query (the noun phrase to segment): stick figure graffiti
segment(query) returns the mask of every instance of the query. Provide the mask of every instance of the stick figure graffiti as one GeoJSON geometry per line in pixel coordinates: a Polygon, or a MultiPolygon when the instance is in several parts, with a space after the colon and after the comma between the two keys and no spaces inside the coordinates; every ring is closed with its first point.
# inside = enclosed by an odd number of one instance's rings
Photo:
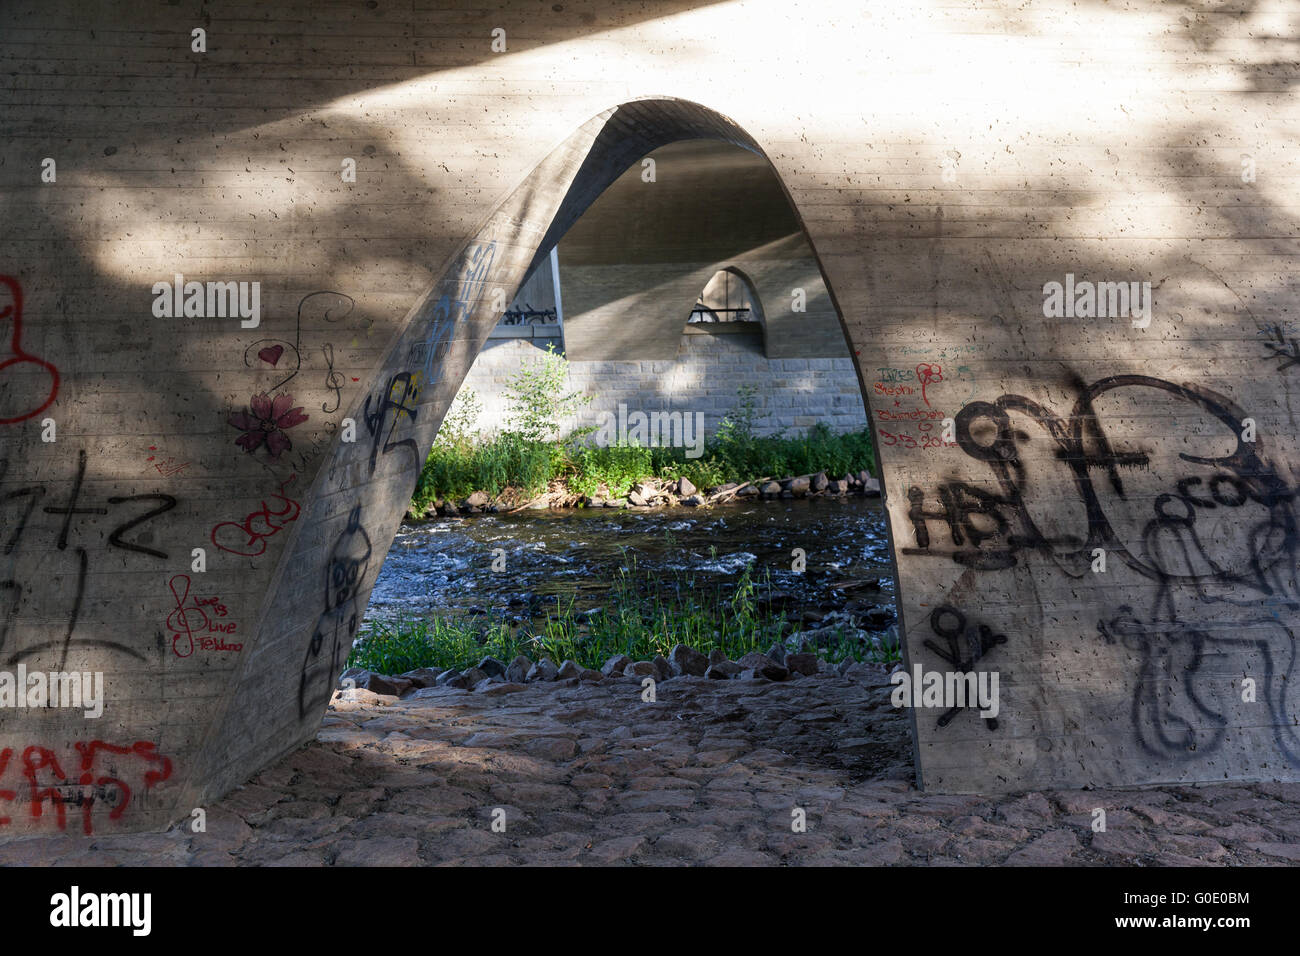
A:
{"type": "Polygon", "coordinates": [[[326,565],[325,584],[325,609],[318,620],[305,654],[300,675],[299,704],[300,719],[317,713],[316,709],[328,701],[345,657],[365,609],[359,591],[368,574],[372,551],[371,541],[360,521],[361,508],[359,504],[351,510],[344,530],[336,540],[326,565]]]}

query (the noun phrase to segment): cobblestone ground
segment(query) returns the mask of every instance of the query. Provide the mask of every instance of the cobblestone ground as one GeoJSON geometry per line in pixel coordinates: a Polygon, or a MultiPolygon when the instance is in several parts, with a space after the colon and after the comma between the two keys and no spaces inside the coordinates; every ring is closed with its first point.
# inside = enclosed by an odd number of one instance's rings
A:
{"type": "Polygon", "coordinates": [[[575,864],[712,865],[1285,864],[1300,860],[1300,784],[1228,785],[1124,791],[1048,791],[999,798],[921,794],[913,786],[905,718],[891,708],[883,671],[861,667],[848,677],[823,675],[785,682],[680,678],[659,684],[657,703],[643,703],[638,682],[625,678],[588,683],[499,684],[482,693],[442,688],[425,699],[400,701],[360,691],[355,702],[336,699],[316,739],[208,810],[207,832],[23,839],[0,847],[0,863],[176,865],[570,865],[575,864]],[[1091,810],[1106,808],[1107,832],[1093,833],[1091,810]],[[806,812],[807,832],[791,832],[794,807],[806,812]],[[505,832],[493,832],[493,814],[504,812],[505,832]]]}

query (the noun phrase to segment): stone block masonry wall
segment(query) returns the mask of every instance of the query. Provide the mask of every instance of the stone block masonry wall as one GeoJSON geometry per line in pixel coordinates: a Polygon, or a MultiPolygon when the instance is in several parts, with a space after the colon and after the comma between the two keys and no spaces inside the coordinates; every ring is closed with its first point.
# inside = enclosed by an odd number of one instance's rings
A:
{"type": "MultiPolygon", "coordinates": [[[[571,361],[569,367],[571,387],[595,396],[591,404],[564,425],[566,431],[586,425],[599,425],[602,411],[617,416],[619,403],[624,403],[628,411],[704,413],[706,441],[713,436],[721,419],[736,407],[742,385],[756,386],[756,432],[761,435],[800,434],[820,421],[839,433],[867,427],[861,390],[851,358],[767,359],[757,335],[690,333],[682,335],[677,360],[571,361]]],[[[494,339],[475,361],[461,389],[472,389],[483,408],[478,427],[486,433],[498,429],[509,411],[504,392],[506,380],[525,362],[535,359],[549,343],[560,351],[560,339],[494,339]]]]}

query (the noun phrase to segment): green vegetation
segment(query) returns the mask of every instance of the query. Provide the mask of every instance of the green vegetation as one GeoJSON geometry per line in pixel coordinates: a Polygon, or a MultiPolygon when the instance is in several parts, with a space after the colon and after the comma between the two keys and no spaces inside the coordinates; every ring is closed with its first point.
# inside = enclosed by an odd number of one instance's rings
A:
{"type": "Polygon", "coordinates": [[[824,471],[833,477],[865,470],[875,473],[875,462],[869,430],[837,435],[820,423],[799,436],[756,436],[756,388],[742,385],[736,407],[725,417],[701,458],[690,459],[683,448],[647,448],[624,445],[597,447],[583,442],[593,428],[559,437],[560,424],[592,399],[577,392],[567,391],[567,360],[550,350],[536,361],[527,364],[507,383],[506,396],[510,410],[502,432],[484,437],[472,429],[482,407],[471,390],[462,390],[446,417],[414,490],[411,511],[423,515],[437,499],[461,499],[479,489],[494,497],[511,487],[530,497],[545,491],[552,481],[562,481],[573,494],[593,496],[603,483],[612,497],[623,497],[640,479],[686,477],[700,489],[766,477],[776,478],[824,471]]]}
{"type": "MultiPolygon", "coordinates": [[[[489,655],[506,662],[521,653],[535,661],[546,656],[558,664],[569,658],[588,668],[599,669],[612,655],[623,654],[635,660],[648,660],[659,654],[667,656],[675,644],[685,644],[706,654],[719,648],[733,661],[752,651],[765,651],[795,630],[782,616],[763,610],[750,566],[733,583],[711,589],[693,575],[681,574],[670,580],[637,575],[635,565],[619,573],[600,612],[580,614],[572,604],[550,610],[536,628],[513,631],[504,624],[457,619],[399,620],[366,625],[347,662],[383,674],[397,674],[420,667],[464,669],[489,655]]],[[[880,649],[845,639],[825,650],[824,657],[834,663],[847,658],[887,663],[899,660],[896,646],[880,649]]]]}

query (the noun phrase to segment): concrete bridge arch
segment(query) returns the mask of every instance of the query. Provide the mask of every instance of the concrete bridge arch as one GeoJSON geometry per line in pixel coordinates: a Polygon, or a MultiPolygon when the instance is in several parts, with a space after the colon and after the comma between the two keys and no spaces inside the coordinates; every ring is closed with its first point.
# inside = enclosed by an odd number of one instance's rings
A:
{"type": "Polygon", "coordinates": [[[610,180],[670,138],[717,138],[765,154],[799,213],[855,352],[882,459],[909,667],[997,669],[1003,682],[997,726],[971,713],[914,712],[919,772],[927,788],[965,790],[1212,780],[1296,779],[1295,588],[1295,235],[1294,92],[1269,59],[1270,5],[1213,17],[1212,30],[1180,23],[1177,7],[1051,3],[1029,15],[915,5],[865,13],[850,3],[813,13],[780,3],[698,4],[671,0],[630,14],[602,6],[518,15],[510,4],[451,18],[342,4],[272,4],[255,17],[211,15],[209,59],[192,54],[187,9],[30,4],[0,45],[24,80],[4,92],[0,323],[0,589],[0,668],[99,670],[107,679],[103,718],[44,708],[0,712],[0,792],[32,792],[4,827],[48,830],[53,821],[147,828],[182,816],[308,736],[444,404],[493,319],[483,296],[510,291],[610,180]],[[151,314],[151,288],[181,272],[185,281],[262,282],[262,322],[151,314]],[[1045,314],[1046,285],[1150,281],[1155,315],[1081,313],[1045,314]],[[1060,57],[1058,34],[1089,40],[1090,58],[1060,57]],[[488,52],[493,17],[510,27],[510,53],[488,52]],[[712,41],[723,29],[751,53],[742,64],[712,41]],[[58,160],[58,184],[38,179],[45,158],[58,160]],[[364,174],[351,184],[338,175],[347,158],[364,174]],[[357,442],[341,443],[342,419],[357,423],[357,442]]]}

